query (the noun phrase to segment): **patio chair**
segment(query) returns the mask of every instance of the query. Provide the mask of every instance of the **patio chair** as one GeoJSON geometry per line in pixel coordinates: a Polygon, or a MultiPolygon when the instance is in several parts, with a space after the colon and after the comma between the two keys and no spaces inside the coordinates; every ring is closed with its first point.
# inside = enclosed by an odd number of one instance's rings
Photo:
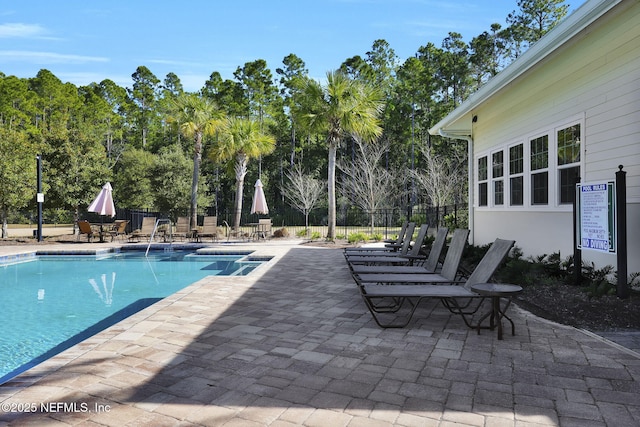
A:
{"type": "Polygon", "coordinates": [[[181,216],[176,219],[175,230],[172,234],[173,238],[180,238],[183,240],[192,237],[193,234],[190,227],[190,218],[185,216],[181,216]]]}
{"type": "Polygon", "coordinates": [[[111,237],[111,241],[112,241],[116,238],[121,237],[126,235],[126,228],[128,224],[129,220],[115,220],[111,229],[108,233],[111,237]]]}
{"type": "Polygon", "coordinates": [[[473,328],[468,317],[476,313],[485,297],[474,292],[470,287],[475,284],[488,283],[516,242],[512,240],[496,239],[469,277],[463,282],[456,280],[437,280],[425,276],[440,276],[421,274],[417,275],[405,274],[403,279],[399,278],[395,280],[385,279],[382,283],[393,283],[393,287],[377,282],[365,282],[362,276],[354,276],[358,283],[363,298],[376,323],[383,328],[400,328],[408,325],[422,300],[439,299],[451,313],[460,315],[467,326],[473,328]],[[409,305],[404,316],[398,314],[407,304],[409,305]],[[472,302],[480,300],[477,305],[471,306],[472,302]],[[383,317],[392,317],[384,321],[383,317]]]}
{"type": "Polygon", "coordinates": [[[205,216],[203,220],[203,224],[202,229],[198,231],[197,235],[198,239],[208,237],[212,239],[212,242],[218,240],[217,227],[217,216],[205,216]]]}
{"type": "MultiPolygon", "coordinates": [[[[401,273],[405,274],[418,273],[434,273],[439,270],[440,258],[445,245],[448,232],[448,227],[440,227],[435,238],[425,262],[421,265],[401,265],[385,263],[376,265],[358,264],[349,264],[352,274],[375,273],[401,273]]],[[[456,240],[452,240],[452,244],[464,246],[466,242],[466,237],[460,234],[456,240]]]]}
{"type": "Polygon", "coordinates": [[[405,253],[399,253],[395,252],[378,254],[364,255],[360,254],[354,255],[347,255],[347,259],[350,264],[365,264],[369,265],[385,263],[413,265],[414,261],[420,259],[426,258],[420,254],[421,249],[428,230],[428,224],[423,224],[420,228],[417,237],[410,250],[405,253]]]}
{"type": "Polygon", "coordinates": [[[256,239],[260,239],[261,238],[266,240],[267,238],[271,237],[272,231],[272,222],[270,218],[265,218],[267,219],[259,219],[258,222],[258,227],[256,233],[256,239]]]}
{"type": "Polygon", "coordinates": [[[134,239],[138,241],[143,238],[148,238],[150,239],[154,231],[156,222],[156,217],[143,217],[141,228],[135,230],[130,234],[129,239],[130,241],[134,239]]]}
{"type": "Polygon", "coordinates": [[[79,240],[80,236],[84,234],[88,235],[87,236],[88,242],[91,242],[91,240],[94,236],[96,233],[89,222],[85,220],[78,220],[77,223],[79,231],[76,240],[79,240]]]}

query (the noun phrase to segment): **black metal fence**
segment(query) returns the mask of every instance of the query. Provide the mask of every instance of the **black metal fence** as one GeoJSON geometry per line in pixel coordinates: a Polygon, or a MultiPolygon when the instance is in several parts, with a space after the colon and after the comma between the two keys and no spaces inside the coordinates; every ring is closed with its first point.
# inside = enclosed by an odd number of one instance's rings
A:
{"type": "MultiPolygon", "coordinates": [[[[401,224],[406,220],[412,221],[418,224],[426,223],[432,227],[445,226],[452,228],[466,228],[468,224],[468,211],[466,205],[452,205],[440,207],[415,207],[409,211],[401,209],[383,209],[372,212],[367,212],[355,206],[342,206],[338,208],[336,218],[336,235],[346,237],[353,233],[378,234],[388,238],[396,233],[401,224]]],[[[286,228],[290,236],[306,232],[304,215],[299,211],[289,207],[272,209],[268,215],[258,215],[243,212],[241,216],[241,226],[252,223],[256,223],[260,218],[271,218],[273,229],[286,228]]],[[[117,214],[115,218],[104,219],[94,214],[87,213],[86,218],[93,222],[110,222],[116,219],[124,219],[129,221],[127,232],[140,228],[144,216],[153,216],[159,219],[171,219],[174,223],[176,219],[168,214],[144,209],[117,209],[117,214]]],[[[218,224],[225,233],[234,225],[234,211],[228,210],[215,212],[214,208],[207,208],[200,211],[198,215],[198,221],[200,225],[204,216],[217,216],[218,224]]],[[[309,228],[321,237],[326,237],[328,220],[326,208],[312,210],[309,215],[309,228]]],[[[189,212],[182,212],[175,215],[189,216],[189,212]]]]}

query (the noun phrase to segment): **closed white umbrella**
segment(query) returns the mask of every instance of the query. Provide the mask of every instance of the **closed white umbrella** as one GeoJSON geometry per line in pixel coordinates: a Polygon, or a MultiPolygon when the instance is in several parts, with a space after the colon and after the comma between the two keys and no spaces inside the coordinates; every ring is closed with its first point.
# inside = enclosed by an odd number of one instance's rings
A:
{"type": "Polygon", "coordinates": [[[100,241],[103,242],[104,240],[104,236],[102,224],[102,217],[107,216],[112,217],[116,215],[116,211],[112,195],[112,189],[111,185],[108,181],[102,188],[100,192],[94,201],[90,205],[87,210],[101,215],[100,237],[100,241]]]}
{"type": "Polygon", "coordinates": [[[253,201],[251,210],[251,214],[268,214],[269,212],[262,184],[260,179],[258,179],[255,184],[255,189],[253,201]]]}
{"type": "Polygon", "coordinates": [[[111,185],[108,181],[102,188],[100,192],[94,201],[90,205],[87,210],[90,212],[98,213],[99,215],[112,217],[116,215],[116,211],[112,196],[112,189],[111,185]]]}

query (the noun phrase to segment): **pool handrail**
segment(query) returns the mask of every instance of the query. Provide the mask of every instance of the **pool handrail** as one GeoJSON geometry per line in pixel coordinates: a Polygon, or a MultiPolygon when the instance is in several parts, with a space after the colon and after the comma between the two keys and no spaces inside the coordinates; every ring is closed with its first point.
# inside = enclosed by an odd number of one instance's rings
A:
{"type": "MultiPolygon", "coordinates": [[[[145,252],[145,257],[147,257],[149,251],[156,232],[160,223],[165,222],[169,225],[169,232],[171,233],[172,231],[171,220],[167,218],[164,219],[160,218],[161,219],[157,219],[153,230],[150,236],[149,242],[147,248],[145,252]]],[[[172,240],[171,238],[170,241],[172,240]]]]}

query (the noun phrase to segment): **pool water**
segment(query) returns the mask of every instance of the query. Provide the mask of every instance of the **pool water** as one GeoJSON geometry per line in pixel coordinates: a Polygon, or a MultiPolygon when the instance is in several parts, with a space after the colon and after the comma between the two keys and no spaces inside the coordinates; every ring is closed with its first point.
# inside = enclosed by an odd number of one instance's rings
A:
{"type": "Polygon", "coordinates": [[[184,252],[150,252],[148,257],[139,252],[127,252],[101,256],[39,256],[33,261],[0,266],[0,312],[2,328],[0,335],[0,384],[29,368],[165,297],[207,276],[216,275],[246,275],[259,265],[260,261],[246,261],[246,255],[200,255],[184,252]]]}

